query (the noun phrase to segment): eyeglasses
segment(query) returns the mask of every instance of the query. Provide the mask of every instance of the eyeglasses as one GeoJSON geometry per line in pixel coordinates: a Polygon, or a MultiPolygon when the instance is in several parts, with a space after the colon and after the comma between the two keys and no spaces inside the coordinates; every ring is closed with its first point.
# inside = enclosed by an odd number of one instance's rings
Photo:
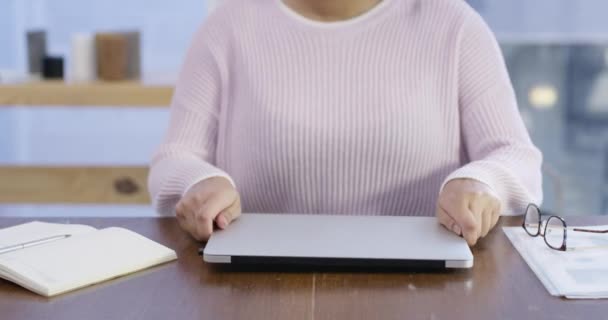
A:
{"type": "Polygon", "coordinates": [[[608,248],[608,246],[578,247],[575,248],[567,247],[567,234],[568,230],[575,232],[579,232],[601,234],[608,234],[608,230],[595,230],[576,228],[568,229],[566,222],[563,218],[555,215],[549,216],[548,219],[544,220],[540,209],[535,204],[530,204],[526,210],[522,226],[524,229],[530,236],[535,237],[542,236],[546,244],[552,249],[560,251],[569,251],[600,248],[608,248]]]}

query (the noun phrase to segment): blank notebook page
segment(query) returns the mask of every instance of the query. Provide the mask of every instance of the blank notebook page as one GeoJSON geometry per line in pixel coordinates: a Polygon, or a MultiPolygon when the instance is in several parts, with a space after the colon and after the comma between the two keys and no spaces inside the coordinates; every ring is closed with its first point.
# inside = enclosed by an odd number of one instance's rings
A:
{"type": "Polygon", "coordinates": [[[176,259],[176,255],[174,251],[131,231],[121,228],[111,228],[99,230],[86,226],[62,225],[42,226],[34,226],[45,231],[36,233],[28,232],[29,237],[24,236],[23,230],[17,234],[8,234],[0,230],[0,245],[20,243],[55,235],[72,234],[70,238],[60,240],[0,255],[0,275],[44,296],[52,296],[134,272],[156,265],[176,259]]]}

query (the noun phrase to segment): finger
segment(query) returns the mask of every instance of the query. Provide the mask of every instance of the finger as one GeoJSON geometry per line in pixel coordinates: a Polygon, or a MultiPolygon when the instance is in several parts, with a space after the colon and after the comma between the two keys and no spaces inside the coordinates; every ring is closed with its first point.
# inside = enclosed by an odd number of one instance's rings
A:
{"type": "Polygon", "coordinates": [[[495,207],[493,214],[493,224],[492,222],[493,227],[497,225],[500,219],[502,211],[501,204],[499,201],[497,201],[495,207]]]}
{"type": "Polygon", "coordinates": [[[486,205],[486,207],[483,212],[482,217],[482,225],[481,238],[482,238],[486,237],[488,233],[489,233],[493,226],[494,207],[486,205]]]}
{"type": "Polygon", "coordinates": [[[213,195],[204,203],[196,215],[196,227],[198,232],[207,240],[213,231],[213,224],[216,217],[223,211],[231,206],[236,201],[236,196],[229,192],[224,192],[219,194],[213,195]]]}
{"type": "Polygon", "coordinates": [[[188,207],[183,201],[180,201],[176,207],[176,216],[179,226],[185,231],[191,235],[197,240],[199,240],[196,234],[196,230],[193,229],[194,224],[193,221],[193,214],[188,207]]]}
{"type": "Polygon", "coordinates": [[[225,222],[224,227],[230,225],[232,222],[240,217],[243,211],[241,205],[241,199],[237,195],[237,199],[235,203],[227,209],[223,211],[220,215],[224,221],[225,222]]]}
{"type": "Polygon", "coordinates": [[[485,207],[485,201],[481,198],[475,198],[471,200],[471,201],[469,206],[470,210],[473,215],[475,219],[476,227],[475,225],[476,236],[476,240],[482,236],[483,228],[483,218],[485,207]]]}
{"type": "Polygon", "coordinates": [[[199,210],[194,216],[194,220],[192,225],[194,229],[198,239],[204,241],[208,240],[213,232],[213,219],[206,216],[199,210]]]}
{"type": "Polygon", "coordinates": [[[461,205],[455,206],[450,210],[449,210],[442,206],[441,207],[451,218],[455,220],[459,227],[460,227],[462,236],[466,239],[469,245],[475,245],[477,238],[477,233],[476,228],[477,226],[476,219],[468,208],[468,201],[462,201],[461,205]]]}
{"type": "Polygon", "coordinates": [[[201,207],[200,212],[203,215],[211,219],[211,221],[215,220],[219,214],[230,209],[234,206],[238,204],[238,197],[236,193],[228,192],[224,192],[212,197],[201,207]]]}
{"type": "Polygon", "coordinates": [[[203,239],[198,235],[196,230],[194,228],[195,224],[191,223],[189,219],[178,219],[178,223],[181,229],[185,231],[190,235],[196,240],[198,241],[202,241],[203,239]]]}
{"type": "Polygon", "coordinates": [[[452,217],[444,210],[440,207],[438,205],[437,210],[437,217],[439,222],[447,229],[455,233],[460,236],[462,235],[462,231],[460,227],[452,217]]]}
{"type": "Polygon", "coordinates": [[[216,223],[219,228],[224,229],[228,226],[236,219],[241,215],[241,211],[239,206],[236,203],[229,208],[223,211],[218,215],[216,219],[216,223]]]}
{"type": "Polygon", "coordinates": [[[463,230],[463,236],[467,241],[467,243],[471,246],[475,246],[479,238],[479,233],[478,229],[479,227],[476,221],[479,219],[477,218],[473,212],[469,211],[469,213],[472,218],[475,222],[472,227],[467,228],[469,229],[463,230]]]}
{"type": "Polygon", "coordinates": [[[489,228],[488,234],[494,229],[498,222],[500,217],[500,210],[499,205],[492,205],[491,214],[490,212],[491,215],[489,219],[491,220],[489,228]]]}

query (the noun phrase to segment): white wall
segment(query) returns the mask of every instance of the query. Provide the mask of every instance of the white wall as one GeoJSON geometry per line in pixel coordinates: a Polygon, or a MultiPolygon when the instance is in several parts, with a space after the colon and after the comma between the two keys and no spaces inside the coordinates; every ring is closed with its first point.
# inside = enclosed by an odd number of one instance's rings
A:
{"type": "MultiPolygon", "coordinates": [[[[144,32],[144,69],[151,72],[174,72],[178,66],[192,34],[205,15],[207,6],[212,7],[222,0],[102,0],[0,0],[0,69],[13,68],[23,69],[25,63],[23,45],[23,28],[45,26],[49,29],[51,50],[56,53],[68,54],[70,35],[75,32],[108,29],[138,28],[144,32]]],[[[494,30],[500,34],[558,33],[570,35],[589,36],[589,34],[608,36],[608,23],[604,22],[608,15],[608,1],[604,0],[468,0],[472,5],[479,8],[494,30]]]]}
{"type": "Polygon", "coordinates": [[[175,73],[179,66],[193,34],[206,15],[206,0],[126,0],[106,0],[100,1],[84,0],[0,0],[0,69],[12,69],[25,70],[24,34],[27,29],[43,27],[48,30],[50,53],[68,56],[72,34],[78,32],[90,32],[110,30],[133,29],[141,30],[143,34],[143,62],[144,70],[154,73],[175,73]]]}
{"type": "Polygon", "coordinates": [[[14,14],[13,16],[14,9],[13,0],[8,1],[4,0],[0,2],[0,70],[13,66],[16,62],[14,59],[15,55],[12,49],[14,46],[15,27],[14,14]]]}

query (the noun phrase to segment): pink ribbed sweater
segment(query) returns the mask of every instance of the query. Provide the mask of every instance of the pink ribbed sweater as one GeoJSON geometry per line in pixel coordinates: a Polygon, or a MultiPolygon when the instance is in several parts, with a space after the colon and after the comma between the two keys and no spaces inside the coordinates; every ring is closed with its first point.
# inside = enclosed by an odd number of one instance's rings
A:
{"type": "Polygon", "coordinates": [[[472,178],[488,184],[502,200],[505,214],[519,214],[528,202],[541,202],[541,153],[532,144],[518,112],[513,90],[496,40],[484,21],[463,0],[385,0],[364,15],[347,21],[331,23],[316,22],[300,16],[277,0],[230,0],[216,10],[197,33],[180,76],[172,105],[169,130],[152,163],[149,186],[156,209],[163,214],[172,214],[176,203],[190,186],[208,177],[223,176],[230,178],[240,193],[244,212],[404,215],[433,215],[442,184],[454,178],[472,178]]]}

